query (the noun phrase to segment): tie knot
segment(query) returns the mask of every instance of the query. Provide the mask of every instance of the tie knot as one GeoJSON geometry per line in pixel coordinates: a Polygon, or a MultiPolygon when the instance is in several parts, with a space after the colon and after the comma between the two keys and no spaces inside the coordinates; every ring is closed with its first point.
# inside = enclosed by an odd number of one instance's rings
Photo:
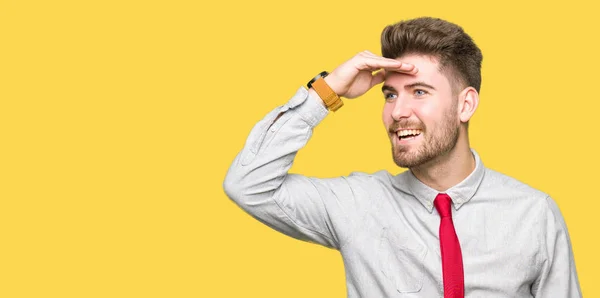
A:
{"type": "Polygon", "coordinates": [[[434,205],[440,216],[441,217],[451,217],[451,197],[444,193],[439,193],[436,197],[434,201],[434,205]]]}

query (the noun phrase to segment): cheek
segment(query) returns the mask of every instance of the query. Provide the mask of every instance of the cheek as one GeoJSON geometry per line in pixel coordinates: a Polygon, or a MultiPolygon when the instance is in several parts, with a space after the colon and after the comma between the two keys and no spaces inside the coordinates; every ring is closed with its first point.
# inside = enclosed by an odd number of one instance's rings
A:
{"type": "Polygon", "coordinates": [[[442,110],[439,106],[435,105],[430,102],[422,102],[414,106],[413,112],[418,119],[425,125],[425,127],[430,129],[434,127],[436,123],[440,120],[443,114],[442,110]]]}

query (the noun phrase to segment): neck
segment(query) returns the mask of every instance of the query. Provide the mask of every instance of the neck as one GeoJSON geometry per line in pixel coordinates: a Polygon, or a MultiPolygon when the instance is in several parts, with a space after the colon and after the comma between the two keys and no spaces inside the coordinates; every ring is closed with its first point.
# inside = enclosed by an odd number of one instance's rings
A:
{"type": "Polygon", "coordinates": [[[462,181],[472,173],[476,166],[466,134],[462,133],[455,147],[450,151],[416,167],[410,168],[411,171],[416,178],[426,185],[440,192],[443,192],[462,181]]]}

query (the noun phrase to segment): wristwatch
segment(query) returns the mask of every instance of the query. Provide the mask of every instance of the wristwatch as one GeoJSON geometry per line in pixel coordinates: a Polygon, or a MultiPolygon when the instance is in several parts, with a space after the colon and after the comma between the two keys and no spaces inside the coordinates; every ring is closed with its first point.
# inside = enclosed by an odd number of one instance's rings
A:
{"type": "Polygon", "coordinates": [[[335,93],[325,81],[324,78],[329,74],[326,70],[320,73],[307,83],[308,89],[313,88],[315,91],[323,101],[328,109],[335,112],[341,107],[343,106],[343,102],[339,96],[335,93]]]}

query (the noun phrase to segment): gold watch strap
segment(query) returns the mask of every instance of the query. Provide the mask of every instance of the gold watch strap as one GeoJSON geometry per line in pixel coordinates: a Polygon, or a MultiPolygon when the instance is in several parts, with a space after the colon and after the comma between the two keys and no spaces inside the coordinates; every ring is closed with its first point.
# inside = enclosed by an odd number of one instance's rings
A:
{"type": "Polygon", "coordinates": [[[325,81],[323,76],[312,83],[311,86],[319,96],[324,102],[327,108],[334,112],[343,106],[343,102],[339,96],[333,91],[325,81]]]}

